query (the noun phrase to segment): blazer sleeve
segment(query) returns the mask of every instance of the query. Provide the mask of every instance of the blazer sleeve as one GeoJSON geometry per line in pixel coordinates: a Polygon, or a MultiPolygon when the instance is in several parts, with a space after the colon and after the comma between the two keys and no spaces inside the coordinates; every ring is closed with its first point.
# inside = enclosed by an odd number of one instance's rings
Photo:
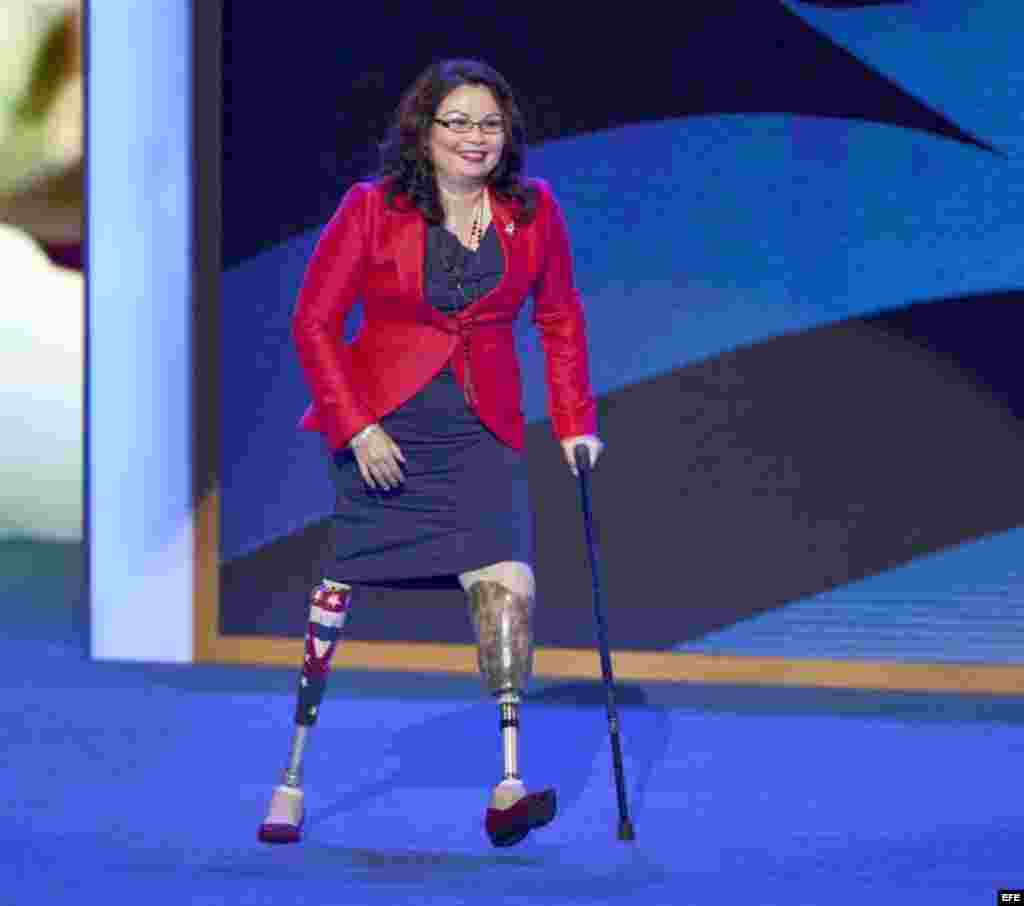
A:
{"type": "Polygon", "coordinates": [[[534,182],[539,191],[538,214],[544,234],[544,264],[534,292],[533,321],[538,330],[544,355],[549,410],[555,435],[560,440],[597,431],[597,410],[590,383],[585,318],[582,300],[573,280],[571,252],[567,228],[560,207],[546,184],[538,180],[534,182]]]}
{"type": "Polygon", "coordinates": [[[353,374],[351,365],[341,352],[345,319],[363,290],[370,234],[370,186],[360,183],[351,187],[321,235],[309,262],[294,310],[291,325],[293,341],[313,399],[313,403],[328,443],[332,449],[341,449],[360,429],[373,422],[373,418],[359,392],[358,375],[353,374]]]}

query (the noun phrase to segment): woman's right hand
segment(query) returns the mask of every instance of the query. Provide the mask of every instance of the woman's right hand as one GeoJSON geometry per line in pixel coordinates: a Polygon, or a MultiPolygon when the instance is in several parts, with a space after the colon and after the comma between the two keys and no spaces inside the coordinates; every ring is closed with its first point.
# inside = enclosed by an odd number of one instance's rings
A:
{"type": "Polygon", "coordinates": [[[350,445],[364,482],[372,489],[391,490],[400,486],[405,481],[402,467],[406,461],[404,455],[396,442],[380,426],[374,425],[370,431],[352,441],[350,445]]]}

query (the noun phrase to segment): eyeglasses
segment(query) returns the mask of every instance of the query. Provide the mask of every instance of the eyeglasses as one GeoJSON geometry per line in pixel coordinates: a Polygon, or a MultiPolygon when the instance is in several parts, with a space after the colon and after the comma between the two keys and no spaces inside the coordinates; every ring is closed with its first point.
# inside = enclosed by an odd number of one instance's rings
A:
{"type": "Polygon", "coordinates": [[[475,121],[464,115],[456,115],[445,119],[434,118],[434,122],[458,134],[470,133],[474,127],[479,127],[483,134],[498,134],[504,131],[504,121],[501,117],[490,116],[480,121],[475,121]]]}

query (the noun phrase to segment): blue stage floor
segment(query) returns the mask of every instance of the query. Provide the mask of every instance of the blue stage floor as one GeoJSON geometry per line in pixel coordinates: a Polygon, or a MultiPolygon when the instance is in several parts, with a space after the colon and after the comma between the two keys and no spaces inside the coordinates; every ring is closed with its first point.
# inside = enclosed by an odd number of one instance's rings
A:
{"type": "MultiPolygon", "coordinates": [[[[1019,776],[1024,743],[1024,701],[1007,699],[693,686],[625,686],[621,691],[623,738],[637,843],[619,843],[601,686],[537,681],[523,713],[522,767],[528,786],[556,786],[561,808],[555,822],[512,849],[493,850],[482,833],[481,816],[501,763],[496,711],[474,679],[336,672],[307,758],[307,832],[299,846],[267,847],[254,838],[288,751],[294,682],[293,672],[258,668],[148,666],[89,662],[60,608],[39,599],[39,583],[7,581],[0,599],[10,630],[0,645],[0,733],[8,780],[0,847],[0,904],[51,906],[92,902],[177,906],[207,904],[524,904],[603,903],[677,906],[731,903],[788,906],[994,903],[997,887],[1024,887],[1024,805],[1019,776]]],[[[57,588],[50,572],[44,594],[57,588]]]]}

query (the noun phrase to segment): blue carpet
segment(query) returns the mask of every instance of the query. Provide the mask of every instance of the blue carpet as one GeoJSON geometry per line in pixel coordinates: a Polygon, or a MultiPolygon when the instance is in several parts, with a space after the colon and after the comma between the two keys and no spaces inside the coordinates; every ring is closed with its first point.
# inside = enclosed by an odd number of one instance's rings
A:
{"type": "MultiPolygon", "coordinates": [[[[620,692],[627,777],[639,841],[630,845],[615,840],[616,814],[600,685],[536,682],[524,711],[522,766],[530,787],[556,786],[561,806],[555,822],[512,850],[493,850],[483,835],[480,818],[501,763],[495,709],[474,679],[336,671],[307,759],[307,834],[298,847],[266,847],[254,835],[287,754],[295,675],[276,669],[95,663],[86,658],[67,608],[76,573],[69,553],[64,604],[52,597],[60,582],[51,557],[49,573],[0,585],[8,632],[0,645],[0,731],[9,777],[0,842],[0,904],[309,904],[630,903],[672,906],[740,902],[766,905],[993,903],[998,886],[1024,886],[1019,769],[1024,743],[1024,702],[1012,699],[694,686],[623,686],[620,692]]],[[[0,568],[15,573],[11,551],[0,548],[0,568]]]]}

